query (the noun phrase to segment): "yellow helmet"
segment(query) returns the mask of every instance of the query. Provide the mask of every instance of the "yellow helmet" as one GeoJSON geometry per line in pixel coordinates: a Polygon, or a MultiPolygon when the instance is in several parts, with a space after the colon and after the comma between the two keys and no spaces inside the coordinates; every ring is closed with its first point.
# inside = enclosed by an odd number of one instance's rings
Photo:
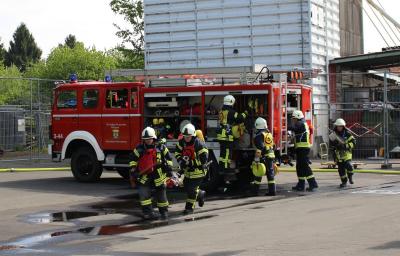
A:
{"type": "Polygon", "coordinates": [[[155,118],[152,120],[153,124],[154,125],[158,125],[159,124],[159,120],[156,118],[155,118]]]}
{"type": "Polygon", "coordinates": [[[164,122],[164,118],[159,118],[158,121],[159,124],[164,124],[165,120],[164,122]]]}
{"type": "Polygon", "coordinates": [[[259,177],[261,177],[265,175],[266,173],[266,168],[265,164],[257,162],[253,162],[251,166],[252,171],[254,176],[259,177]]]}

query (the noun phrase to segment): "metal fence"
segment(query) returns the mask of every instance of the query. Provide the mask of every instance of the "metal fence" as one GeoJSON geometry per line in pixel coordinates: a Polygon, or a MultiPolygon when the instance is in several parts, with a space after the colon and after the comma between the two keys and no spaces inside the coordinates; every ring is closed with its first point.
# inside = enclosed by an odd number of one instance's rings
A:
{"type": "MultiPolygon", "coordinates": [[[[335,119],[340,117],[345,119],[349,128],[357,140],[357,145],[354,151],[354,159],[372,159],[381,160],[387,162],[400,162],[400,73],[390,72],[358,72],[342,69],[336,73],[322,76],[316,79],[331,84],[328,88],[328,104],[321,101],[321,95],[317,95],[317,87],[314,91],[314,132],[316,136],[314,141],[315,151],[318,151],[320,143],[329,143],[328,136],[332,129],[332,125],[335,119]]],[[[53,89],[58,81],[45,79],[11,78],[0,77],[0,155],[0,161],[6,161],[48,159],[47,148],[49,141],[48,129],[50,124],[50,113],[53,96],[53,89]]]]}
{"type": "Polygon", "coordinates": [[[27,160],[48,159],[47,152],[47,146],[49,143],[49,137],[50,113],[53,95],[53,89],[57,81],[44,79],[6,78],[0,76],[0,155],[1,153],[0,161],[16,161],[27,160]]]}
{"type": "Polygon", "coordinates": [[[330,95],[329,114],[330,120],[327,131],[328,133],[332,131],[333,127],[333,123],[336,118],[342,118],[346,121],[348,129],[352,132],[357,141],[357,144],[353,154],[354,159],[363,160],[380,160],[386,165],[393,163],[400,163],[400,73],[384,71],[385,72],[351,72],[343,70],[335,74],[330,74],[330,78],[335,80],[330,87],[330,95]]]}

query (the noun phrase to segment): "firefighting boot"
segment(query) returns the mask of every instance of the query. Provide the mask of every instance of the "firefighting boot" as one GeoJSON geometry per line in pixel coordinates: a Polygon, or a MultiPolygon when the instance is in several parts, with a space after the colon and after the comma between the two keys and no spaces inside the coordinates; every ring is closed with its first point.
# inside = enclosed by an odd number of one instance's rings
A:
{"type": "Polygon", "coordinates": [[[296,186],[292,187],[292,190],[295,191],[299,191],[303,192],[305,189],[305,180],[299,180],[296,186]]]}
{"type": "Polygon", "coordinates": [[[199,207],[203,207],[205,202],[205,200],[206,192],[202,190],[200,190],[198,194],[198,203],[199,207]]]}
{"type": "Polygon", "coordinates": [[[163,220],[168,220],[168,208],[166,207],[160,207],[159,209],[160,215],[160,219],[163,220]]]}
{"type": "Polygon", "coordinates": [[[154,212],[151,206],[145,206],[142,208],[143,214],[143,219],[146,220],[157,220],[158,218],[157,214],[154,212]]]}
{"type": "Polygon", "coordinates": [[[193,204],[188,202],[186,202],[185,209],[183,212],[183,215],[189,215],[194,213],[193,204]]]}
{"type": "Polygon", "coordinates": [[[339,187],[341,188],[345,188],[347,185],[347,180],[348,182],[347,176],[343,176],[342,178],[341,176],[341,183],[339,187]]]}
{"type": "Polygon", "coordinates": [[[348,179],[350,184],[354,184],[353,177],[353,173],[348,173],[348,179]]]}
{"type": "Polygon", "coordinates": [[[309,186],[306,190],[309,192],[314,192],[318,187],[318,185],[315,178],[314,177],[307,179],[307,180],[309,184],[309,186]]]}
{"type": "Polygon", "coordinates": [[[268,184],[268,193],[264,194],[267,196],[276,196],[276,184],[274,183],[270,183],[272,184],[268,184]]]}
{"type": "Polygon", "coordinates": [[[258,184],[253,184],[255,183],[251,184],[249,189],[248,192],[248,196],[254,197],[252,196],[258,196],[259,190],[260,185],[258,184]]]}

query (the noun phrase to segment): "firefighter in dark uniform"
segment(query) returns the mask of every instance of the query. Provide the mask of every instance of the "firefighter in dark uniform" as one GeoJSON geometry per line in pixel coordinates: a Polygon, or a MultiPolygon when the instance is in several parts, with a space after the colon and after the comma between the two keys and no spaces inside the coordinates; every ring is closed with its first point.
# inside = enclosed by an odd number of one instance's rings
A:
{"type": "Polygon", "coordinates": [[[217,132],[217,139],[220,144],[220,152],[219,163],[221,171],[225,173],[227,169],[229,169],[232,158],[233,144],[235,139],[239,138],[240,129],[244,126],[244,122],[247,115],[244,113],[239,114],[233,107],[235,102],[235,98],[231,95],[224,96],[224,101],[223,106],[219,113],[219,128],[217,132]]]}
{"type": "Polygon", "coordinates": [[[182,129],[183,138],[179,140],[178,144],[176,146],[175,156],[180,166],[181,171],[184,175],[184,188],[187,194],[187,198],[184,213],[185,215],[193,213],[197,201],[200,207],[204,206],[205,191],[201,190],[200,186],[205,175],[206,175],[207,169],[208,150],[202,141],[196,137],[196,132],[195,127],[191,124],[187,124],[182,129]]]}
{"type": "Polygon", "coordinates": [[[298,178],[298,182],[296,186],[292,187],[293,190],[298,191],[305,191],[305,182],[307,179],[309,186],[306,190],[311,192],[318,188],[318,185],[314,176],[312,170],[309,165],[310,163],[308,155],[309,155],[311,146],[310,141],[310,135],[309,128],[307,123],[304,119],[303,113],[299,110],[295,110],[293,113],[292,119],[294,123],[293,127],[288,128],[293,131],[295,136],[296,167],[296,171],[298,178]]]}
{"type": "Polygon", "coordinates": [[[343,188],[347,186],[348,180],[350,184],[353,184],[353,167],[351,162],[352,160],[352,150],[354,149],[356,141],[353,136],[346,127],[346,122],[340,118],[335,121],[334,126],[334,131],[329,135],[330,141],[330,147],[333,149],[335,160],[338,166],[338,171],[341,181],[340,188],[343,188]]]}
{"type": "Polygon", "coordinates": [[[131,182],[132,186],[137,185],[144,218],[150,220],[157,219],[157,216],[153,210],[152,203],[152,189],[155,189],[155,194],[161,219],[168,219],[168,200],[166,194],[166,182],[167,176],[172,176],[172,160],[168,148],[163,144],[158,143],[156,134],[154,129],[150,127],[147,127],[143,130],[142,135],[143,143],[138,145],[133,152],[132,161],[130,162],[131,170],[131,182]]]}
{"type": "Polygon", "coordinates": [[[264,118],[258,117],[255,122],[256,133],[255,137],[254,142],[256,148],[255,157],[254,161],[252,165],[253,174],[255,175],[255,181],[253,182],[254,190],[253,189],[254,194],[258,193],[259,186],[262,180],[262,178],[265,174],[267,176],[268,184],[268,193],[265,195],[272,196],[276,196],[276,186],[274,176],[274,160],[275,156],[274,151],[274,144],[272,135],[269,131],[267,126],[267,122],[264,118]]]}

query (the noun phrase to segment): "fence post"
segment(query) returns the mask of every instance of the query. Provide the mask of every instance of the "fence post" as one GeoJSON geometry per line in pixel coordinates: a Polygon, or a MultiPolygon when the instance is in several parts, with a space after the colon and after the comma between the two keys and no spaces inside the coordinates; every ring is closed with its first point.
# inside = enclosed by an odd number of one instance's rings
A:
{"type": "Polygon", "coordinates": [[[392,166],[389,162],[389,122],[388,103],[388,94],[387,96],[388,90],[387,76],[387,72],[385,69],[384,74],[384,123],[383,121],[384,129],[384,162],[381,166],[382,169],[390,169],[393,167],[392,166]]]}
{"type": "Polygon", "coordinates": [[[33,124],[32,126],[33,118],[33,88],[32,79],[28,80],[30,81],[30,162],[32,162],[33,156],[33,124]]]}

